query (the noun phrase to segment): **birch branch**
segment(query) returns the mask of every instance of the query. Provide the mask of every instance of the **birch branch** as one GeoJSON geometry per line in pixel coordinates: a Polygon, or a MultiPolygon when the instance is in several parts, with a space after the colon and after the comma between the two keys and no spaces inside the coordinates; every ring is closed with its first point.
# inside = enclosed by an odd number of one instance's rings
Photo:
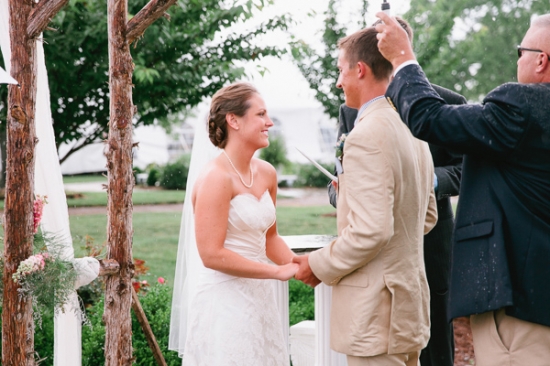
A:
{"type": "Polygon", "coordinates": [[[33,39],[37,37],[41,33],[45,30],[48,24],[51,20],[59,11],[62,8],[67,4],[69,0],[41,0],[36,6],[30,15],[29,20],[27,27],[27,34],[29,38],[33,39]]]}
{"type": "Polygon", "coordinates": [[[127,29],[126,38],[129,44],[133,43],[136,39],[142,35],[145,31],[154,21],[163,16],[166,10],[176,2],[176,0],[152,0],[130,20],[127,25],[127,29]]]}

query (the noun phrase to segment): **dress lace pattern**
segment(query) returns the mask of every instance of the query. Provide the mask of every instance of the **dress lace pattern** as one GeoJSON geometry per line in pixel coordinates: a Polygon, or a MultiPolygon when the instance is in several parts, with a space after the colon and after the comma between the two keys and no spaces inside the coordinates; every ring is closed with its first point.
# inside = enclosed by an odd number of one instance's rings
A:
{"type": "MultiPolygon", "coordinates": [[[[289,360],[274,292],[274,280],[264,280],[235,277],[205,268],[201,273],[197,292],[189,311],[190,320],[183,360],[183,366],[289,366],[289,360]]],[[[237,195],[231,201],[227,234],[224,246],[248,259],[264,263],[268,261],[265,252],[265,234],[275,221],[275,208],[267,190],[260,199],[250,194],[237,195]]]]}

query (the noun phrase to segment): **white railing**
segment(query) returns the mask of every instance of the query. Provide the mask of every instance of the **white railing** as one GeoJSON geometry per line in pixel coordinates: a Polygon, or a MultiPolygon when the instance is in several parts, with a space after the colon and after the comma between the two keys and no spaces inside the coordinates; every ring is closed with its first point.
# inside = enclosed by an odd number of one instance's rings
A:
{"type": "MultiPolygon", "coordinates": [[[[347,366],[345,355],[335,352],[330,349],[330,316],[331,298],[332,288],[323,284],[319,284],[315,289],[315,340],[314,347],[315,351],[314,363],[309,363],[315,366],[347,366]]],[[[297,254],[310,252],[328,245],[335,237],[326,235],[299,235],[295,236],[282,236],[291,249],[297,254]]],[[[277,288],[276,292],[281,318],[287,339],[287,344],[290,345],[289,338],[290,331],[289,322],[289,309],[288,282],[277,281],[277,288]]]]}

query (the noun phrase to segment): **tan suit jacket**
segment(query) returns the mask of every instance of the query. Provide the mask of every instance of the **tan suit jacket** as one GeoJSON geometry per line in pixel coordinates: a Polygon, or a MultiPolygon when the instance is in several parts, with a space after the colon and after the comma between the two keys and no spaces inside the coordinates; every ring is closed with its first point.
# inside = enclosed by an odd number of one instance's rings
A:
{"type": "Polygon", "coordinates": [[[426,346],[429,336],[429,292],[423,260],[423,237],[437,222],[437,210],[433,187],[434,168],[428,145],[412,136],[409,130],[385,98],[374,102],[364,111],[344,143],[343,174],[339,175],[339,189],[337,209],[338,227],[338,238],[328,246],[310,254],[309,263],[315,275],[326,284],[333,286],[331,317],[331,348],[342,353],[355,356],[370,356],[418,351],[426,346]]]}

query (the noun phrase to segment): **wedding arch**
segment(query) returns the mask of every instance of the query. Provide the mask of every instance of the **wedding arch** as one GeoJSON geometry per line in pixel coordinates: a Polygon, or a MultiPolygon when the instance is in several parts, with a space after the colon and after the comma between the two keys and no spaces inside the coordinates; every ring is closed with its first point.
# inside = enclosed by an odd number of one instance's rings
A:
{"type": "MultiPolygon", "coordinates": [[[[7,147],[7,159],[4,219],[4,252],[2,332],[2,364],[11,366],[34,365],[33,319],[30,299],[18,295],[18,284],[11,279],[20,262],[32,255],[33,235],[33,207],[34,195],[38,187],[54,197],[58,205],[66,207],[44,217],[50,219],[41,225],[49,225],[56,232],[68,233],[68,216],[62,182],[54,143],[48,147],[49,133],[53,136],[49,106],[49,98],[41,35],[57,12],[67,4],[69,0],[40,0],[36,1],[0,0],[0,14],[8,20],[0,23],[0,31],[9,29],[9,39],[1,43],[7,71],[19,84],[8,86],[7,147]],[[45,173],[44,166],[53,163],[48,169],[45,173]]],[[[133,297],[131,281],[133,275],[132,250],[132,193],[134,182],[132,171],[132,121],[135,110],[132,100],[132,79],[133,65],[129,46],[177,0],[152,0],[128,22],[127,0],[107,0],[107,11],[109,30],[109,62],[110,106],[109,134],[106,151],[108,176],[107,237],[107,264],[101,268],[106,277],[105,309],[104,316],[106,330],[105,347],[105,365],[132,365],[131,324],[130,309],[138,303],[133,297]]],[[[63,317],[56,320],[56,344],[61,343],[59,337],[64,335],[67,342],[75,338],[65,332],[57,332],[57,327],[70,327],[79,320],[63,317]]],[[[56,357],[56,365],[76,365],[75,361],[56,357]]],[[[68,243],[66,256],[73,257],[72,243],[68,243]]],[[[160,365],[163,361],[161,355],[157,360],[160,365]]],[[[65,343],[63,349],[72,348],[65,343]]],[[[80,337],[78,328],[76,339],[80,337]]]]}

